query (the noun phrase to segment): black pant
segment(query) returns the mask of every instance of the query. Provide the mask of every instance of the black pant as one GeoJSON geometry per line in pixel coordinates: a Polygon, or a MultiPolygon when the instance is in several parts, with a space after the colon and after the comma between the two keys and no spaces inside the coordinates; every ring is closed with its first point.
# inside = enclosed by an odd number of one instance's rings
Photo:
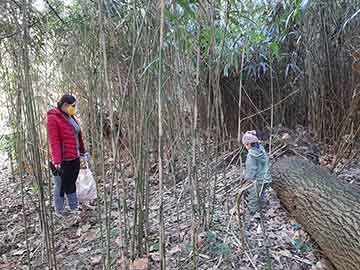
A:
{"type": "Polygon", "coordinates": [[[76,192],[76,180],[77,180],[80,168],[80,159],[79,158],[69,161],[63,161],[61,165],[61,177],[62,181],[60,193],[60,196],[64,197],[64,193],[66,194],[70,194],[76,192]]]}

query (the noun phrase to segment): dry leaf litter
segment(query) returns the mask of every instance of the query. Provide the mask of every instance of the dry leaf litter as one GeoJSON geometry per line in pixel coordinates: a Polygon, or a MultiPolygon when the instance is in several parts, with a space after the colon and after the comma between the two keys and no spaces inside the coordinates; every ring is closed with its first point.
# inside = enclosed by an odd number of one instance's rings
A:
{"type": "MultiPolygon", "coordinates": [[[[264,212],[265,235],[257,220],[245,213],[245,248],[240,244],[241,233],[236,215],[234,210],[236,194],[242,178],[243,172],[240,166],[222,162],[220,158],[209,164],[210,174],[206,172],[206,163],[199,164],[197,174],[203,201],[210,201],[212,205],[206,205],[207,210],[212,208],[211,215],[207,215],[209,228],[197,227],[196,254],[198,269],[235,269],[239,270],[264,269],[267,263],[271,263],[273,270],[291,269],[316,270],[330,270],[325,259],[320,257],[317,247],[295,219],[291,218],[281,205],[274,191],[270,188],[266,193],[264,212]],[[213,200],[204,199],[211,195],[213,200]]],[[[24,208],[21,199],[21,182],[11,178],[9,168],[6,164],[5,157],[1,157],[4,165],[1,169],[0,228],[0,269],[26,269],[26,251],[23,207],[26,218],[30,253],[33,269],[46,269],[45,257],[38,212],[36,191],[29,179],[24,179],[25,185],[24,208]]],[[[54,219],[54,244],[58,269],[70,270],[81,269],[101,269],[104,259],[100,241],[101,230],[98,219],[99,214],[104,215],[99,209],[85,208],[78,217],[68,216],[63,220],[54,219]]],[[[192,269],[193,251],[191,238],[193,225],[191,201],[191,187],[185,168],[180,168],[177,177],[166,176],[165,208],[166,256],[168,269],[192,269]]],[[[146,235],[149,241],[149,256],[136,259],[133,263],[133,269],[143,270],[150,269],[159,269],[160,256],[158,239],[159,229],[158,209],[159,203],[158,180],[155,174],[150,180],[151,189],[149,211],[151,227],[146,229],[146,235]]],[[[118,257],[124,228],[120,227],[118,220],[118,198],[114,195],[111,213],[111,253],[118,270],[124,269],[122,258],[118,257]]],[[[129,191],[129,223],[134,222],[130,218],[134,209],[134,179],[128,177],[129,191]]],[[[354,161],[350,167],[342,171],[353,178],[348,182],[355,182],[360,176],[358,163],[354,161]]],[[[297,150],[312,157],[314,150],[307,154],[308,148],[300,145],[297,150]]],[[[283,131],[281,139],[289,131],[283,131]]],[[[105,184],[105,188],[109,189],[109,184],[105,184]]]]}

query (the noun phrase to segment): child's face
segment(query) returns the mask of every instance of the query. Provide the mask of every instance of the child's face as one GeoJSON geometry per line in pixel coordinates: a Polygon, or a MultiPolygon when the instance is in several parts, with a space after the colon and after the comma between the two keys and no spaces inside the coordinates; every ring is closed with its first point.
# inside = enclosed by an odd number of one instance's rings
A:
{"type": "Polygon", "coordinates": [[[251,144],[244,144],[244,146],[248,151],[251,147],[251,144]]]}

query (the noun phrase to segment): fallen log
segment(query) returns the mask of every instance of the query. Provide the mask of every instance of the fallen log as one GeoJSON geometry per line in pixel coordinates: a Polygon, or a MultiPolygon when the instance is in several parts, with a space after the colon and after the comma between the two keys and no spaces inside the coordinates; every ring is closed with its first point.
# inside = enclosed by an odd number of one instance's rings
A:
{"type": "Polygon", "coordinates": [[[338,180],[326,170],[304,159],[294,158],[284,158],[275,162],[272,167],[273,183],[273,187],[282,203],[318,244],[324,254],[338,270],[360,270],[360,191],[338,180]]]}

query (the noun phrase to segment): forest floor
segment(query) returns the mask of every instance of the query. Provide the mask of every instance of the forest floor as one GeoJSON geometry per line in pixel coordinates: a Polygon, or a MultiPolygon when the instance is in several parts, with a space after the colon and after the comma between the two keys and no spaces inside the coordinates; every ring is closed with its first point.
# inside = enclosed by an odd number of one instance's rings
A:
{"type": "MultiPolygon", "coordinates": [[[[264,242],[264,234],[258,221],[245,214],[245,229],[246,248],[241,247],[239,224],[233,209],[243,171],[241,167],[221,162],[217,159],[210,163],[211,176],[203,174],[205,167],[198,170],[199,182],[215,189],[211,226],[207,230],[199,231],[197,258],[198,269],[236,269],[241,270],[264,269],[269,257],[273,270],[326,270],[326,260],[320,256],[316,245],[298,223],[287,212],[281,205],[274,191],[270,188],[266,193],[264,215],[265,226],[268,242],[264,242]]],[[[101,231],[97,217],[98,211],[88,208],[81,213],[80,218],[69,216],[62,220],[54,219],[54,239],[57,263],[57,269],[71,270],[80,269],[102,269],[103,255],[100,239],[101,231]]],[[[172,184],[166,184],[164,213],[165,217],[167,269],[192,269],[193,258],[191,244],[192,218],[191,195],[188,178],[184,176],[172,184]]],[[[12,179],[5,160],[1,160],[0,164],[5,164],[0,170],[0,269],[26,269],[26,250],[21,184],[12,179]]],[[[24,203],[32,269],[46,269],[43,241],[41,237],[37,204],[35,194],[37,190],[27,183],[25,192],[24,203]]],[[[150,180],[152,193],[150,194],[149,215],[151,227],[147,229],[147,236],[150,246],[148,256],[135,260],[133,267],[138,270],[159,269],[159,245],[157,241],[159,232],[158,207],[158,182],[155,175],[150,180]]],[[[122,229],[119,225],[117,197],[114,196],[111,215],[111,254],[118,269],[123,270],[121,259],[117,257],[121,242],[122,229]]],[[[351,183],[360,181],[359,161],[354,160],[347,165],[341,174],[351,183]]],[[[128,177],[129,190],[134,190],[134,180],[128,177]]],[[[131,215],[134,208],[133,198],[130,197],[129,210],[131,215]]],[[[214,191],[209,189],[209,195],[214,191]]]]}

